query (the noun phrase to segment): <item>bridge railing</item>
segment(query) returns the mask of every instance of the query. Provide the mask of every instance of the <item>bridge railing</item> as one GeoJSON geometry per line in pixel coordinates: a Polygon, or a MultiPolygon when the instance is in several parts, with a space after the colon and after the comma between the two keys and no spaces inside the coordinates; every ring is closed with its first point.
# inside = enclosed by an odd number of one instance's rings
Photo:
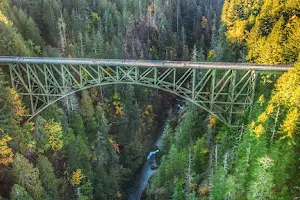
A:
{"type": "Polygon", "coordinates": [[[101,86],[113,84],[131,84],[155,88],[174,94],[200,107],[229,126],[234,126],[239,123],[232,120],[242,118],[244,112],[250,109],[254,99],[256,78],[259,74],[265,71],[273,73],[282,72],[292,68],[292,66],[280,66],[260,65],[237,63],[200,63],[181,61],[157,61],[135,60],[122,60],[67,58],[54,58],[0,57],[0,65],[9,66],[10,75],[12,87],[29,102],[31,113],[29,114],[30,120],[50,105],[61,100],[65,100],[67,96],[81,90],[96,86],[101,86]]]}
{"type": "Polygon", "coordinates": [[[171,61],[149,60],[140,60],[106,59],[102,59],[80,58],[55,58],[47,57],[49,58],[41,57],[10,57],[12,56],[4,57],[0,57],[0,64],[20,63],[21,64],[54,64],[77,65],[95,65],[118,66],[154,67],[167,68],[184,68],[207,69],[220,69],[243,70],[268,71],[286,71],[294,67],[290,65],[270,65],[262,64],[240,63],[236,63],[214,62],[200,62],[178,61],[171,61]]]}

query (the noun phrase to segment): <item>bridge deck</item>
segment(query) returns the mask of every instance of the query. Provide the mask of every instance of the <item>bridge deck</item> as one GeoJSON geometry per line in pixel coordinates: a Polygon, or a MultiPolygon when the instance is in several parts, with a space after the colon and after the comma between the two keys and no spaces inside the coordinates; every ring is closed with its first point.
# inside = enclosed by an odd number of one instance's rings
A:
{"type": "Polygon", "coordinates": [[[0,55],[0,64],[18,63],[23,64],[54,64],[77,65],[91,65],[124,66],[149,67],[174,68],[185,68],[208,69],[221,69],[244,70],[269,71],[286,71],[294,67],[290,65],[266,65],[260,64],[238,63],[231,63],[209,62],[199,62],[177,61],[170,61],[148,60],[136,60],[114,59],[100,59],[78,58],[70,58],[33,57],[12,57],[14,56],[2,57],[0,55]]]}

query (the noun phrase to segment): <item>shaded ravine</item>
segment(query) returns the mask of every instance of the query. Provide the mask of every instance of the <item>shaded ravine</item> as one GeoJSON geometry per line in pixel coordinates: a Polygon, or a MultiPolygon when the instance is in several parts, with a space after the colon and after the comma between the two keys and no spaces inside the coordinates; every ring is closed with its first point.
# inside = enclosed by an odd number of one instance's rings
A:
{"type": "Polygon", "coordinates": [[[126,199],[131,200],[140,200],[143,192],[146,188],[148,186],[148,182],[150,178],[156,171],[156,170],[151,169],[151,165],[156,165],[156,160],[155,155],[159,150],[158,148],[158,150],[151,152],[150,152],[144,165],[142,169],[138,175],[135,177],[137,177],[132,188],[129,191],[128,198],[126,199]]]}
{"type": "MultiPolygon", "coordinates": [[[[156,150],[149,153],[147,157],[147,159],[142,169],[137,175],[134,182],[133,186],[129,191],[127,198],[129,200],[140,200],[142,195],[143,191],[147,188],[149,180],[156,172],[157,165],[156,160],[156,155],[160,150],[161,142],[161,138],[163,131],[164,126],[162,126],[159,131],[159,137],[155,144],[157,148],[156,150]],[[151,166],[155,166],[155,169],[152,169],[151,166]]],[[[168,109],[168,114],[167,119],[171,116],[172,112],[172,108],[168,109]]]]}

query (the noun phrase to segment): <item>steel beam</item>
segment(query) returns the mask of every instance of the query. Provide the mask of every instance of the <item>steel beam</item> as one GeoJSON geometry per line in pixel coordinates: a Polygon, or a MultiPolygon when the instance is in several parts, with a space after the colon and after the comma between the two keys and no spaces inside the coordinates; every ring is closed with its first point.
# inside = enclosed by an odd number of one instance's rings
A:
{"type": "Polygon", "coordinates": [[[285,71],[293,66],[277,66],[229,63],[202,63],[167,61],[111,60],[93,59],[40,58],[10,57],[0,57],[0,65],[9,66],[10,75],[12,86],[16,91],[30,102],[31,111],[29,120],[30,120],[50,105],[66,97],[71,94],[91,87],[115,84],[131,84],[154,88],[169,92],[182,98],[200,107],[209,113],[215,116],[221,121],[229,126],[239,126],[234,120],[245,110],[251,108],[253,102],[255,90],[255,83],[257,74],[266,70],[271,70],[272,72],[285,71]]]}

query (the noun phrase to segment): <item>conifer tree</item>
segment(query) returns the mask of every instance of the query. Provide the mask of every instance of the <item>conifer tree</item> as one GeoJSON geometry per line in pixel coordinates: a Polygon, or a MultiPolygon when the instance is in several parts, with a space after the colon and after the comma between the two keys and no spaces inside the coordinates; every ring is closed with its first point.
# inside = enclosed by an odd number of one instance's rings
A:
{"type": "Polygon", "coordinates": [[[33,199],[27,192],[23,187],[17,184],[14,184],[14,185],[11,190],[10,195],[11,200],[33,200],[33,199]]]}
{"type": "Polygon", "coordinates": [[[59,190],[60,182],[56,177],[54,171],[54,169],[48,158],[42,155],[40,155],[37,160],[37,168],[39,169],[41,180],[43,187],[48,195],[52,198],[54,199],[58,199],[59,197],[59,190]]]}
{"type": "Polygon", "coordinates": [[[14,158],[14,161],[12,167],[12,173],[14,177],[15,182],[26,189],[31,196],[36,199],[37,199],[41,198],[43,189],[42,186],[41,182],[39,178],[39,170],[32,165],[23,155],[17,153],[14,158]]]}

